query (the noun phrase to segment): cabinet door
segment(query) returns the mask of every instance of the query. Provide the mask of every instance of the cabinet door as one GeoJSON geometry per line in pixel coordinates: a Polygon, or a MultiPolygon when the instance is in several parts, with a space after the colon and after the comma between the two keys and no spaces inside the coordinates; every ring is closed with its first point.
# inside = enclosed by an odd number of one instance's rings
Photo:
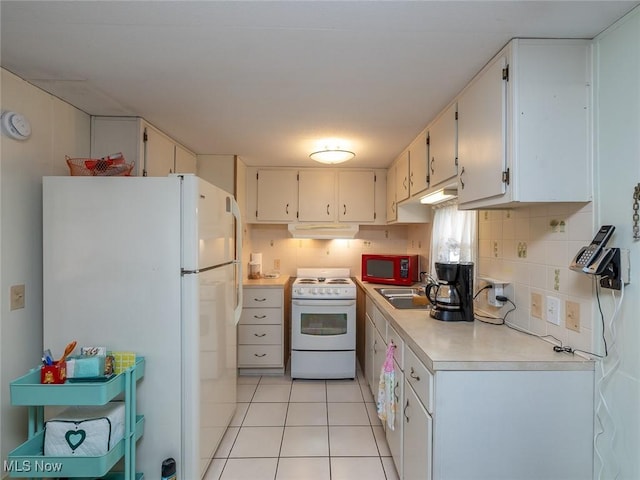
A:
{"type": "Polygon", "coordinates": [[[388,222],[395,221],[397,217],[396,190],[396,166],[394,163],[387,171],[387,183],[386,214],[386,218],[388,222]]]}
{"type": "Polygon", "coordinates": [[[403,448],[403,480],[432,480],[432,452],[433,442],[432,438],[433,424],[431,416],[427,413],[409,384],[405,382],[404,391],[404,404],[402,409],[403,421],[403,445],[407,448],[403,448]]]}
{"type": "Polygon", "coordinates": [[[174,172],[175,146],[173,141],[155,129],[148,126],[145,128],[146,136],[146,149],[145,166],[146,176],[166,176],[174,172]]]}
{"type": "Polygon", "coordinates": [[[373,363],[374,353],[375,329],[374,323],[367,312],[365,320],[365,356],[364,375],[373,394],[374,390],[374,367],[373,363]]]}
{"type": "Polygon", "coordinates": [[[409,185],[410,195],[412,196],[422,191],[427,189],[429,185],[428,180],[428,176],[427,165],[428,161],[427,140],[427,131],[424,131],[409,145],[409,163],[410,167],[409,180],[409,185]]]}
{"type": "Polygon", "coordinates": [[[408,198],[409,198],[409,150],[407,149],[399,156],[395,163],[396,167],[396,202],[398,203],[408,198]]]}
{"type": "Polygon", "coordinates": [[[327,222],[336,220],[335,189],[335,175],[333,171],[315,170],[301,170],[299,173],[299,197],[298,208],[300,221],[314,221],[327,222]]]}
{"type": "Polygon", "coordinates": [[[279,169],[275,170],[258,170],[257,187],[257,214],[256,216],[259,221],[277,221],[282,222],[295,221],[297,217],[298,193],[297,170],[279,169]]]}
{"type": "Polygon", "coordinates": [[[507,82],[503,78],[503,70],[507,65],[507,57],[505,53],[496,57],[472,82],[458,100],[458,194],[460,203],[502,195],[506,192],[506,185],[501,177],[506,168],[506,154],[507,82]]]}
{"type": "Polygon", "coordinates": [[[175,173],[191,173],[195,174],[197,170],[197,162],[196,155],[193,154],[179,145],[176,144],[175,149],[175,173]]]}
{"type": "Polygon", "coordinates": [[[338,171],[338,220],[342,222],[373,222],[375,219],[375,171],[338,171]]]}
{"type": "Polygon", "coordinates": [[[375,332],[375,336],[373,352],[373,381],[370,387],[374,398],[377,399],[378,395],[378,388],[381,369],[384,363],[386,356],[386,344],[377,329],[375,332]]]}
{"type": "Polygon", "coordinates": [[[457,104],[455,103],[446,109],[442,115],[437,119],[429,129],[429,157],[430,179],[430,186],[436,186],[447,180],[454,178],[457,172],[456,160],[457,152],[457,122],[456,118],[457,108],[457,104]]]}
{"type": "MultiPolygon", "coordinates": [[[[404,378],[403,373],[397,362],[394,361],[395,374],[394,389],[394,399],[397,407],[392,429],[387,426],[386,431],[386,438],[399,478],[403,478],[403,433],[402,435],[404,420],[403,422],[402,410],[404,399],[404,378]]],[[[409,448],[415,448],[412,444],[409,448]]]]}

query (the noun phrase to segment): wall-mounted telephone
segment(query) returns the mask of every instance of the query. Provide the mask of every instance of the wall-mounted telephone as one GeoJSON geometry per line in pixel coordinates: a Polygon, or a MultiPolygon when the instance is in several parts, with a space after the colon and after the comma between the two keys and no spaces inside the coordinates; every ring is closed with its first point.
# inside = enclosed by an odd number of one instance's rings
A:
{"type": "Polygon", "coordinates": [[[611,225],[603,225],[596,234],[590,245],[581,248],[570,265],[570,269],[589,274],[598,275],[602,274],[612,258],[614,253],[612,249],[605,249],[604,247],[612,235],[615,227],[611,225]]]}

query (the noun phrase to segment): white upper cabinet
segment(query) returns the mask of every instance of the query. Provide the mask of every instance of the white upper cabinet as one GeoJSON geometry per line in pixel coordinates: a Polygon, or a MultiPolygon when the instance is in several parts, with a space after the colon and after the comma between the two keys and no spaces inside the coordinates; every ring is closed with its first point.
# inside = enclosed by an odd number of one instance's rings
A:
{"type": "Polygon", "coordinates": [[[428,130],[429,187],[436,187],[443,184],[449,180],[455,179],[457,172],[457,104],[454,102],[435,120],[428,130]]]}
{"type": "Polygon", "coordinates": [[[105,117],[95,116],[90,119],[92,123],[91,138],[91,157],[98,158],[116,153],[122,152],[127,163],[135,163],[131,175],[144,176],[165,176],[171,173],[196,173],[196,156],[191,152],[140,117],[105,117]]]}
{"type": "Polygon", "coordinates": [[[426,129],[410,144],[409,149],[409,195],[413,196],[425,190],[429,187],[428,172],[427,166],[428,162],[428,134],[426,129]]]}
{"type": "Polygon", "coordinates": [[[146,176],[166,176],[175,171],[175,143],[169,138],[154,128],[145,127],[146,141],[146,165],[145,172],[146,176]]]}
{"type": "Polygon", "coordinates": [[[591,86],[590,42],[586,40],[528,39],[514,39],[472,80],[458,98],[458,183],[459,209],[510,207],[538,202],[585,202],[592,200],[590,165],[590,134],[589,129],[591,86]]]}
{"type": "Polygon", "coordinates": [[[396,165],[394,162],[387,171],[386,180],[387,184],[386,193],[386,216],[387,222],[392,222],[397,219],[396,184],[396,165]]]}
{"type": "Polygon", "coordinates": [[[377,174],[372,170],[367,170],[363,171],[338,171],[338,220],[341,222],[362,222],[371,223],[375,221],[377,216],[376,211],[376,190],[377,174]]]}
{"type": "Polygon", "coordinates": [[[325,222],[332,222],[336,217],[337,211],[335,193],[335,173],[331,170],[312,170],[299,170],[299,201],[298,208],[299,214],[298,221],[325,222]]]}
{"type": "Polygon", "coordinates": [[[408,198],[410,193],[409,186],[409,150],[408,148],[402,152],[395,162],[396,174],[396,204],[408,198]]]}
{"type": "Polygon", "coordinates": [[[385,223],[384,207],[386,182],[379,179],[384,170],[363,169],[359,170],[312,168],[291,169],[283,168],[267,168],[247,167],[247,221],[258,223],[282,223],[305,222],[332,223],[340,222],[381,224],[385,223]]]}
{"type": "Polygon", "coordinates": [[[261,169],[256,171],[256,177],[257,183],[256,187],[257,201],[255,218],[260,221],[273,222],[292,222],[297,219],[298,207],[298,171],[294,169],[261,169]]]}

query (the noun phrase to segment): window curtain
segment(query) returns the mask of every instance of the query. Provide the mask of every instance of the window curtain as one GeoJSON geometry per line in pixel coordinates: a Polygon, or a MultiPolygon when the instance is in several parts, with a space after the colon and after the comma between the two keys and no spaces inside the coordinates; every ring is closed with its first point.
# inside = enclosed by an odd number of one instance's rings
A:
{"type": "Polygon", "coordinates": [[[458,211],[456,202],[437,208],[434,213],[431,244],[431,275],[437,278],[435,270],[435,262],[475,262],[477,256],[476,239],[477,211],[458,211]]]}

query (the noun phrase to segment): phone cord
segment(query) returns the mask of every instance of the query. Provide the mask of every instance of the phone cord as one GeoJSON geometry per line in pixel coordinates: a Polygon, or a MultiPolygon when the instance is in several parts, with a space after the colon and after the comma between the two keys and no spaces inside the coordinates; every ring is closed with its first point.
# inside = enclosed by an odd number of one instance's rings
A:
{"type": "Polygon", "coordinates": [[[635,241],[640,240],[640,228],[639,224],[640,220],[639,210],[640,196],[640,182],[634,187],[633,202],[633,238],[635,241]]]}

